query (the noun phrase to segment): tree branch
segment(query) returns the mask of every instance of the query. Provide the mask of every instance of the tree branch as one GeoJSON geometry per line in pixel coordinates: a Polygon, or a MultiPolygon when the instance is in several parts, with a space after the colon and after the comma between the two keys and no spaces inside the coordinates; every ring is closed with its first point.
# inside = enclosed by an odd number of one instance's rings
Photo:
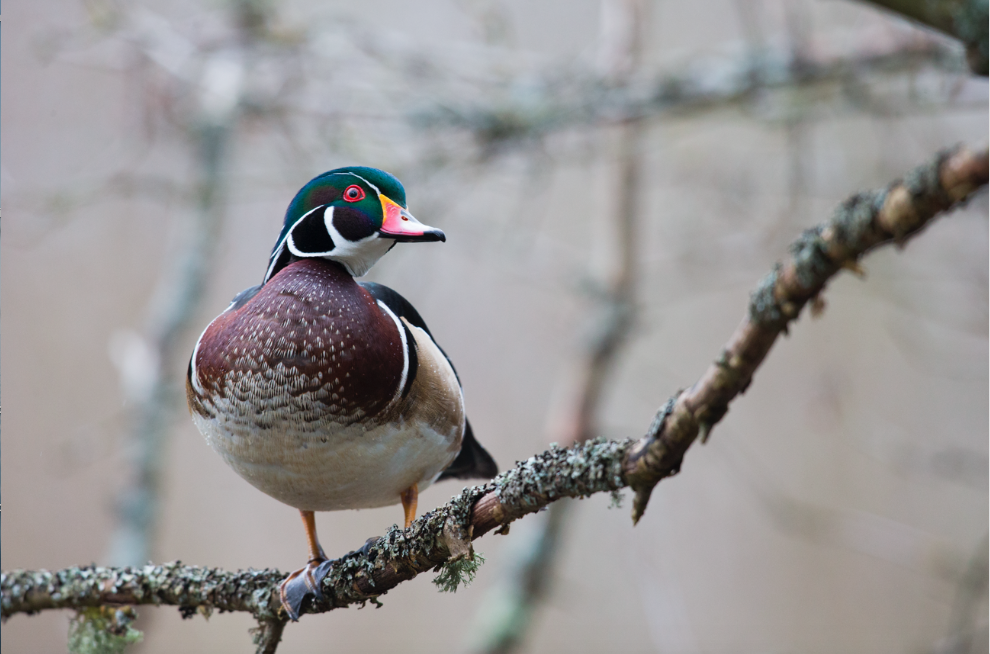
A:
{"type": "MultiPolygon", "coordinates": [[[[748,313],[716,361],[695,385],[672,398],[658,413],[646,436],[637,441],[593,440],[565,449],[556,446],[515,466],[484,486],[467,488],[443,506],[422,516],[406,531],[394,526],[381,538],[356,552],[341,557],[323,582],[324,599],[304,606],[304,612],[316,613],[374,600],[400,583],[470,553],[470,541],[565,497],[581,497],[631,486],[637,493],[633,518],[640,519],[655,483],[679,470],[684,454],[700,433],[705,433],[725,415],[730,401],[745,389],[774,342],[809,300],[816,299],[829,279],[843,268],[856,270],[859,257],[882,244],[903,243],[938,215],[968,200],[988,182],[988,154],[959,147],[942,153],[884,189],[856,194],[841,204],[831,219],[804,233],[792,246],[792,257],[772,271],[752,295],[748,313]]],[[[210,610],[251,612],[261,624],[257,639],[261,651],[274,651],[284,623],[276,590],[285,573],[274,570],[229,572],[172,563],[141,568],[72,567],[59,571],[10,571],[0,575],[0,617],[58,608],[79,608],[104,605],[165,604],[179,606],[183,616],[210,610]]]]}
{"type": "MultiPolygon", "coordinates": [[[[936,39],[911,37],[888,44],[871,43],[857,48],[853,54],[840,56],[796,54],[789,48],[764,48],[745,57],[705,57],[675,69],[641,74],[627,84],[608,86],[598,74],[570,74],[564,79],[550,71],[543,74],[533,96],[520,101],[511,97],[473,95],[461,102],[434,100],[408,116],[416,127],[458,128],[472,135],[484,158],[510,146],[534,142],[556,132],[589,125],[613,124],[636,118],[652,119],[661,116],[698,116],[704,112],[738,106],[763,115],[780,116],[781,103],[771,101],[782,93],[790,94],[789,106],[794,104],[794,94],[828,87],[855,106],[870,107],[863,80],[867,75],[915,72],[922,63],[934,63],[945,69],[966,69],[947,47],[936,39]]],[[[806,105],[821,104],[821,96],[806,105]]]]}
{"type": "Polygon", "coordinates": [[[660,479],[678,472],[684,453],[700,432],[705,436],[727,411],[729,402],[745,390],[776,339],[799,314],[803,306],[820,294],[828,280],[844,267],[858,272],[858,259],[877,246],[893,242],[901,244],[924,227],[933,217],[969,197],[974,190],[987,183],[987,150],[975,154],[964,148],[939,153],[935,158],[884,189],[856,194],[842,203],[829,220],[806,232],[791,245],[792,258],[784,264],[777,264],[752,295],[748,314],[741,322],[720,355],[695,385],[680,393],[659,411],[646,437],[637,442],[624,466],[624,476],[637,495],[633,510],[634,522],[642,516],[653,487],[660,479]]]}
{"type": "Polygon", "coordinates": [[[967,62],[973,72],[984,76],[988,76],[988,0],[866,0],[870,3],[884,8],[912,19],[960,40],[967,47],[967,62]]]}

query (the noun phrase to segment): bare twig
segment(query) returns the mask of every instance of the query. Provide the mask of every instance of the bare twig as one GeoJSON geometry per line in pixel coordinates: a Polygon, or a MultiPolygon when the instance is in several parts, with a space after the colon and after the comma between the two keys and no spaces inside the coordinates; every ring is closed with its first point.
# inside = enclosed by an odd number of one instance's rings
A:
{"type": "Polygon", "coordinates": [[[933,2],[929,0],[867,0],[869,3],[880,6],[924,24],[956,38],[963,42],[967,48],[967,59],[972,71],[985,77],[988,73],[988,0],[944,0],[933,2]]]}
{"type": "Polygon", "coordinates": [[[164,449],[177,403],[169,370],[162,367],[163,362],[177,360],[181,355],[176,348],[180,338],[188,328],[202,297],[221,220],[222,160],[231,125],[217,125],[200,129],[202,177],[200,183],[197,214],[188,229],[183,250],[164,276],[164,284],[151,303],[148,336],[143,338],[134,334],[116,337],[112,345],[126,392],[135,403],[133,411],[133,479],[121,490],[117,503],[118,524],[112,537],[109,558],[115,565],[141,565],[152,556],[153,535],[160,502],[160,482],[164,449]]]}
{"type": "MultiPolygon", "coordinates": [[[[986,533],[978,542],[965,569],[960,575],[957,583],[956,596],[952,609],[948,634],[933,648],[933,654],[966,654],[981,651],[980,632],[986,633],[987,627],[986,607],[988,588],[988,537],[986,533]]],[[[986,642],[985,634],[981,643],[986,642]]]]}
{"type": "MultiPolygon", "coordinates": [[[[748,314],[715,363],[695,385],[671,399],[659,413],[646,436],[637,441],[590,440],[567,449],[555,447],[515,466],[484,486],[469,488],[446,504],[420,517],[407,531],[394,527],[364,550],[341,557],[323,582],[324,600],[304,606],[304,612],[316,613],[374,600],[400,583],[444,564],[454,552],[464,552],[469,542],[565,497],[581,497],[631,486],[637,493],[633,519],[641,517],[654,484],[679,470],[684,454],[702,429],[708,430],[725,414],[729,402],[745,388],[777,337],[836,273],[879,245],[905,242],[936,216],[964,202],[988,183],[988,151],[975,153],[962,147],[941,153],[887,188],[855,195],[840,205],[832,219],[805,233],[792,247],[793,257],[775,269],[753,294],[748,314]]],[[[185,566],[176,563],[142,568],[70,568],[59,571],[10,571],[0,575],[0,617],[57,608],[75,608],[120,604],[170,604],[189,614],[200,608],[251,612],[262,625],[261,644],[271,651],[278,638],[279,603],[276,590],[284,574],[275,570],[236,572],[185,566]]]]}
{"type": "MultiPolygon", "coordinates": [[[[733,107],[772,122],[796,113],[809,118],[839,106],[872,113],[915,112],[969,103],[943,91],[913,91],[893,102],[876,102],[866,81],[917,75],[920,70],[935,69],[947,76],[967,70],[960,52],[942,39],[917,33],[889,35],[880,41],[872,37],[854,45],[816,40],[816,47],[795,59],[792,49],[768,42],[757,51],[727,45],[720,55],[692,58],[662,69],[642,70],[625,84],[607,84],[600,72],[583,62],[548,61],[501,47],[445,48],[401,43],[378,26],[373,29],[349,22],[333,21],[262,33],[250,62],[267,74],[244,76],[243,110],[252,116],[274,118],[294,152],[290,164],[304,167],[328,149],[359,159],[387,153],[387,168],[421,177],[479,162],[501,152],[542,146],[554,134],[636,118],[691,119],[709,111],[733,107]],[[363,131],[361,140],[343,138],[350,128],[363,131]],[[388,127],[364,132],[368,119],[388,127]],[[412,145],[400,152],[393,146],[399,139],[412,145]],[[370,89],[365,80],[381,80],[370,89]]],[[[144,7],[121,7],[114,38],[136,45],[145,56],[173,78],[187,84],[199,83],[199,61],[215,52],[215,43],[201,42],[144,7]]],[[[264,21],[255,18],[237,21],[257,31],[264,21]]],[[[269,3],[246,0],[237,6],[268,7],[269,3]]],[[[181,98],[172,99],[178,109],[185,108],[181,98]]]]}
{"type": "MultiPolygon", "coordinates": [[[[829,89],[857,110],[877,110],[870,102],[864,81],[871,76],[909,72],[914,74],[920,65],[930,63],[946,69],[965,70],[965,65],[955,53],[936,39],[914,36],[889,44],[870,44],[847,56],[802,53],[799,62],[790,48],[767,48],[750,56],[710,57],[685,63],[676,69],[642,73],[628,84],[613,86],[603,84],[600,76],[589,71],[543,72],[531,93],[522,100],[500,96],[487,89],[468,96],[471,101],[431,101],[410,116],[414,125],[464,131],[471,135],[484,157],[505,149],[532,144],[554,133],[589,125],[606,125],[634,118],[697,118],[704,113],[733,107],[775,120],[804,92],[819,91],[803,110],[811,116],[822,103],[821,90],[829,89]]],[[[917,103],[908,99],[897,107],[907,107],[917,103]]],[[[883,112],[899,110],[888,106],[883,112]]]]}
{"type": "Polygon", "coordinates": [[[274,654],[281,640],[284,629],[289,620],[286,616],[276,617],[262,618],[258,620],[258,627],[252,630],[254,643],[257,647],[256,654],[274,654]]]}

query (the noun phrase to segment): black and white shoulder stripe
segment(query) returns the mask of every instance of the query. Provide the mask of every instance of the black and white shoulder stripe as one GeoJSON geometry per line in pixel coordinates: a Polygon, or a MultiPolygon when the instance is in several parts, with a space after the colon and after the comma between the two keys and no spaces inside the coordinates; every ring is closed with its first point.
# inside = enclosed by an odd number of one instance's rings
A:
{"type": "Polygon", "coordinates": [[[409,328],[409,324],[420,328],[432,338],[431,334],[420,316],[408,301],[388,287],[372,282],[357,282],[367,290],[378,303],[395,321],[400,333],[405,352],[405,362],[401,386],[401,398],[406,397],[411,390],[418,368],[418,357],[415,339],[409,328]]]}

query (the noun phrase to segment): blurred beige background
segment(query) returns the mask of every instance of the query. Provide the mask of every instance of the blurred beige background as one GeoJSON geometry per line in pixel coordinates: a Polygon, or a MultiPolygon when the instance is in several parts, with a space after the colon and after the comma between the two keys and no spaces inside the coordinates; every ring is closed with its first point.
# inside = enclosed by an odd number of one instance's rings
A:
{"type": "MultiPolygon", "coordinates": [[[[974,651],[986,651],[988,225],[985,193],[963,211],[940,220],[902,251],[890,248],[867,257],[865,282],[844,273],[829,287],[823,317],[802,316],[706,444],[689,451],[681,475],[660,484],[639,526],[602,496],[579,502],[557,558],[552,591],[537,613],[525,652],[948,652],[967,633],[974,651]]],[[[177,394],[195,336],[235,293],[260,281],[287,202],[302,184],[323,170],[353,162],[399,173],[416,217],[447,232],[447,244],[398,246],[369,275],[412,300],[458,368],[475,432],[503,468],[547,447],[553,411],[567,388],[595,304],[588,282],[609,268],[608,213],[614,188],[612,149],[596,125],[578,125],[489,152],[467,130],[406,120],[403,112],[487,98],[470,92],[492,81],[507,104],[524,97],[543,71],[594,70],[600,30],[599,2],[446,0],[343,3],[296,0],[275,5],[284,43],[315,39],[320,62],[303,57],[252,73],[261,101],[233,127],[225,160],[223,218],[203,300],[174,360],[163,362],[177,394]],[[448,62],[450,71],[414,79],[412,52],[423,52],[423,70],[448,62]],[[285,101],[268,112],[264,92],[285,101]],[[293,83],[276,82],[291,67],[293,83]]],[[[111,358],[111,343],[147,331],[149,302],[184,243],[197,167],[189,120],[193,91],[154,54],[155,42],[134,25],[165,25],[208,56],[231,39],[225,3],[143,2],[121,24],[110,1],[10,3],[2,56],[2,205],[7,214],[0,249],[4,426],[2,568],[53,568],[107,561],[116,495],[127,481],[130,397],[111,358]]],[[[644,140],[639,319],[607,390],[602,432],[612,438],[640,436],[665,398],[697,379],[742,317],[750,291],[795,237],[852,192],[885,184],[947,145],[987,141],[987,82],[924,61],[912,69],[863,75],[861,96],[827,85],[799,94],[750,98],[712,111],[666,113],[650,119],[644,140]]],[[[206,566],[296,569],[306,550],[298,513],[245,484],[209,449],[178,404],[164,456],[163,504],[152,557],[206,566]]],[[[641,71],[679,71],[704,61],[734,61],[755,40],[786,48],[796,40],[821,57],[916,37],[921,31],[854,1],[651,2],[641,71]]],[[[426,575],[387,594],[380,609],[334,611],[288,626],[280,652],[464,651],[471,646],[487,591],[503,578],[512,553],[541,515],[475,543],[487,559],[472,587],[440,595],[426,575]]],[[[181,620],[176,609],[142,607],[143,652],[243,652],[251,649],[246,614],[181,620]]],[[[322,544],[330,556],[351,550],[400,519],[399,508],[318,515],[322,544]]],[[[4,652],[64,652],[69,612],[8,619],[0,631],[4,652]]],[[[423,510],[445,502],[461,485],[446,481],[420,496],[423,510]]]]}

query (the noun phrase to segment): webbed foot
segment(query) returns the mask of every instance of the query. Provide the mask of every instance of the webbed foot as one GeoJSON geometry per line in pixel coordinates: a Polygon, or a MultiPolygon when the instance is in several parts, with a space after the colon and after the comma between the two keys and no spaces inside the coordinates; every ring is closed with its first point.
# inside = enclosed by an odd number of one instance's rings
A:
{"type": "Polygon", "coordinates": [[[324,599],[320,584],[331,569],[333,562],[324,558],[310,560],[305,567],[290,574],[281,584],[279,590],[281,604],[292,621],[298,621],[303,602],[307,596],[312,595],[318,600],[324,599]]]}

